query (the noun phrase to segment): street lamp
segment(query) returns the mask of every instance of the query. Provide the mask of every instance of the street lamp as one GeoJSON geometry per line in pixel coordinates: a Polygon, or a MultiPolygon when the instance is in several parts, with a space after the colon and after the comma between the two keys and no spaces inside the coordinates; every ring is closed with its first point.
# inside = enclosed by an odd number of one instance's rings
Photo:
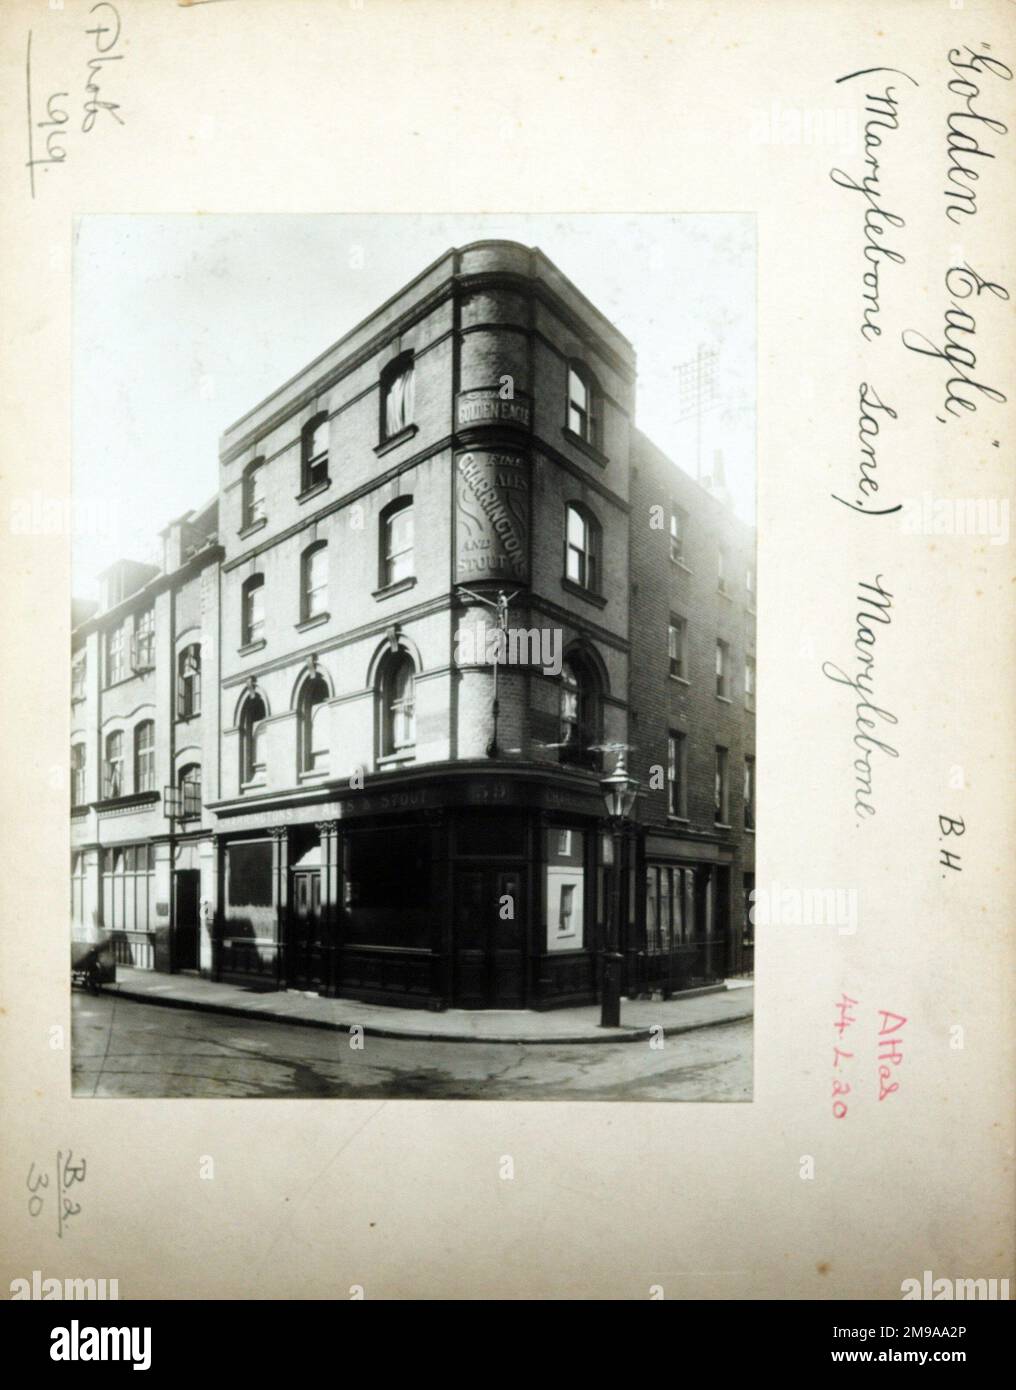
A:
{"type": "Polygon", "coordinates": [[[621,893],[621,852],[624,827],[631,813],[639,787],[638,780],[626,772],[623,747],[618,753],[615,769],[610,775],[602,779],[600,785],[612,837],[613,861],[613,876],[605,946],[602,957],[601,1027],[620,1027],[620,996],[622,956],[620,951],[621,893]]]}

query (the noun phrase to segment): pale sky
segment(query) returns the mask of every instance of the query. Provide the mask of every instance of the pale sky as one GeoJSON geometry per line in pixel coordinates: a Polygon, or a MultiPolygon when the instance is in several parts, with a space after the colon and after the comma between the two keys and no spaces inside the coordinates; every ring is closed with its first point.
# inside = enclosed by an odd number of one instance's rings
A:
{"type": "Polygon", "coordinates": [[[74,593],[95,598],[98,572],[120,557],[158,561],[157,533],[170,519],[207,502],[217,489],[217,441],[225,428],[297,372],[452,246],[486,238],[513,239],[541,249],[630,341],[639,355],[635,424],[692,476],[696,476],[696,432],[678,387],[678,369],[702,347],[716,351],[715,403],[701,421],[702,473],[710,472],[715,450],[722,450],[727,484],[739,516],[755,522],[755,224],[753,214],[722,214],[403,215],[87,216],[77,221],[74,266],[74,593]]]}

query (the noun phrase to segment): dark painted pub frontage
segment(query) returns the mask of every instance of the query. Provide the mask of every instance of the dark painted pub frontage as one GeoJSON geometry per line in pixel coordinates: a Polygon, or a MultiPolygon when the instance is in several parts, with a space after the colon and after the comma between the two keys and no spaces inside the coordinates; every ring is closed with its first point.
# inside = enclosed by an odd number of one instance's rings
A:
{"type": "MultiPolygon", "coordinates": [[[[368,780],[363,791],[319,790],[313,800],[251,808],[250,802],[217,806],[220,897],[213,955],[215,978],[249,987],[304,990],[325,995],[425,1008],[543,1008],[596,1001],[610,892],[612,841],[606,832],[598,779],[577,773],[564,788],[560,771],[517,767],[501,775],[457,764],[426,769],[426,776],[368,780]]],[[[645,862],[643,837],[634,823],[625,835],[622,855],[624,994],[668,992],[722,979],[730,966],[728,941],[712,926],[730,919],[719,901],[725,891],[723,865],[645,862]]]]}

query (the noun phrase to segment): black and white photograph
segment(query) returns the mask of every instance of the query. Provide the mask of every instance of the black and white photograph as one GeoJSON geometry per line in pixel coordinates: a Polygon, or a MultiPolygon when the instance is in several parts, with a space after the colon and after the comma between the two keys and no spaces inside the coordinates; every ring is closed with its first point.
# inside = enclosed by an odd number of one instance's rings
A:
{"type": "Polygon", "coordinates": [[[75,500],[95,523],[75,544],[71,710],[71,871],[74,1095],[751,1101],[752,1081],[756,654],[754,491],[755,234],[751,215],[211,218],[84,217],[75,225],[75,500]]]}

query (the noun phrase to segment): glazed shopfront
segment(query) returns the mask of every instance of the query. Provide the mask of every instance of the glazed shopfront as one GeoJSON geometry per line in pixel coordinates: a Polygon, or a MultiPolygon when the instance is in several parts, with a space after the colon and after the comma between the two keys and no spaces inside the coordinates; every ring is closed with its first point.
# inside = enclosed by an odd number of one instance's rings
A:
{"type": "MultiPolygon", "coordinates": [[[[597,778],[540,768],[513,768],[500,776],[459,763],[385,787],[278,803],[251,810],[249,802],[217,805],[220,898],[216,918],[214,969],[217,978],[255,987],[306,990],[322,994],[426,1008],[544,1008],[596,1000],[610,854],[597,778]]],[[[635,840],[628,840],[621,867],[627,882],[635,840]]],[[[638,896],[625,891],[634,911],[638,896]]]]}

